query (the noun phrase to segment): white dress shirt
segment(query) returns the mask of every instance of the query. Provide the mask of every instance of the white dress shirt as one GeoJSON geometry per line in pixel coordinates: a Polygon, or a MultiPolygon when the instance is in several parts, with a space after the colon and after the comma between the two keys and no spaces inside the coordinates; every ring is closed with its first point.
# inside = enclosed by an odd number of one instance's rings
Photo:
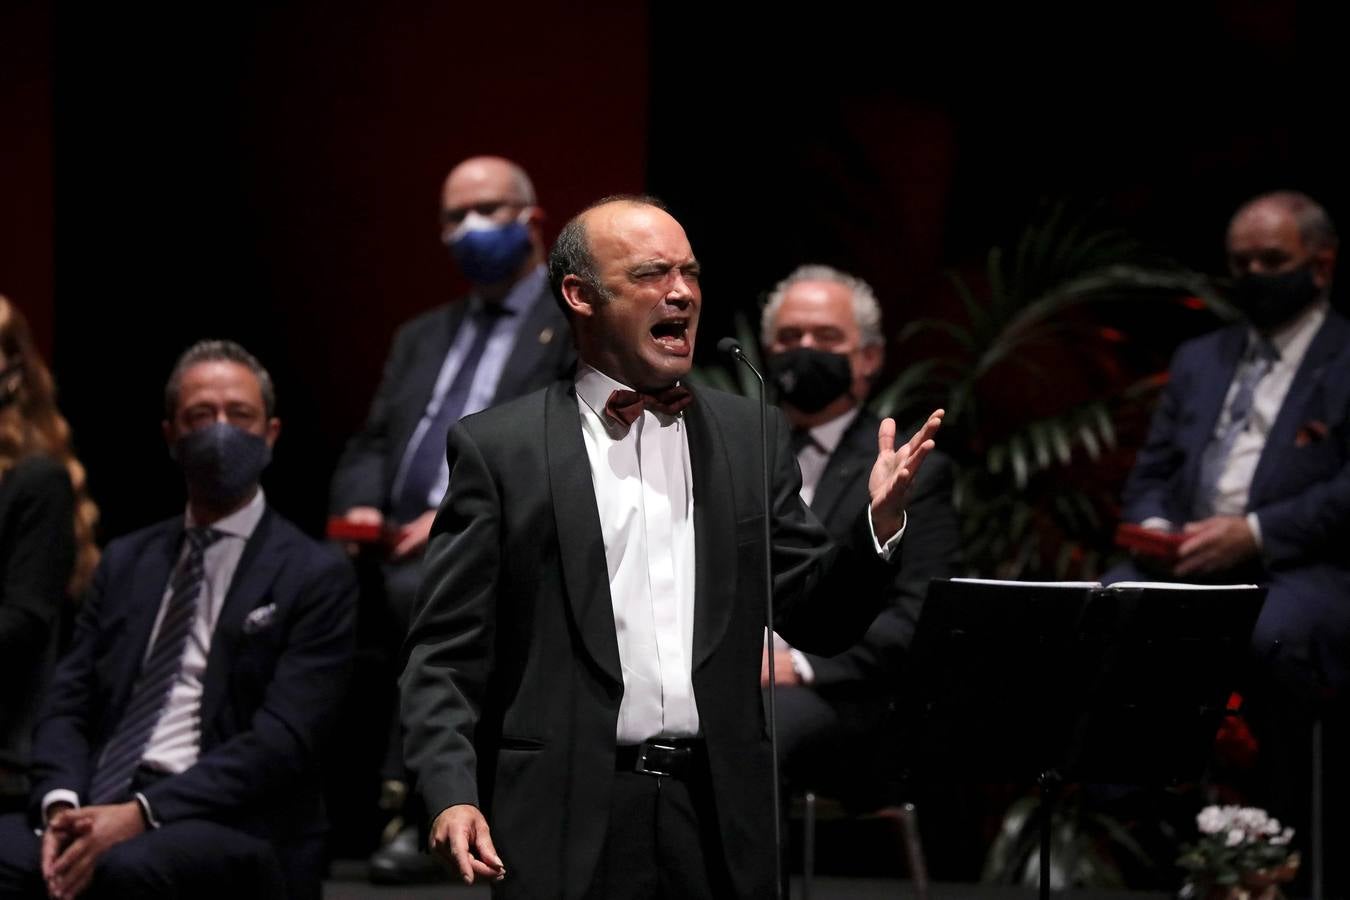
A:
{"type": "Polygon", "coordinates": [[[808,430],[811,441],[798,451],[797,458],[802,478],[801,498],[808,506],[812,503],[816,489],[832,455],[840,443],[845,432],[858,416],[858,407],[853,407],[838,417],[808,430]]]}
{"type": "MultiPolygon", "coordinates": [[[[203,690],[203,679],[215,628],[246,543],[265,511],[265,497],[260,487],[253,498],[245,507],[209,526],[224,535],[206,549],[204,556],[204,578],[195,618],[185,645],[181,670],[171,688],[168,702],[150,738],[142,763],[145,767],[170,774],[180,773],[194,764],[199,757],[201,740],[200,708],[203,690]]],[[[147,658],[157,636],[165,613],[173,579],[171,572],[143,657],[147,658]]],[[[45,812],[54,802],[67,802],[78,807],[80,799],[73,790],[55,789],[44,795],[42,806],[45,812]]],[[[189,552],[189,542],[184,540],[174,572],[183,565],[189,552]]],[[[197,526],[189,511],[184,518],[188,528],[197,526]]]]}
{"type": "Polygon", "coordinates": [[[612,391],[630,389],[603,373],[582,364],[575,379],[583,432],[601,524],[624,688],[616,731],[617,744],[635,744],[654,736],[691,737],[699,734],[699,716],[691,682],[695,585],[695,539],[692,483],[687,436],[682,416],[668,416],[646,409],[628,430],[607,418],[603,410],[612,391]]]}

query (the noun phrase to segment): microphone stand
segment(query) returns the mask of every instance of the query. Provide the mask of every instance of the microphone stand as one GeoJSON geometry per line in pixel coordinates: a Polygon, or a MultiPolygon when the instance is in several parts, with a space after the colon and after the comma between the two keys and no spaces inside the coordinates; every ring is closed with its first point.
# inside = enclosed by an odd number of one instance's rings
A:
{"type": "Polygon", "coordinates": [[[782,876],[781,811],[778,748],[776,720],[776,672],[773,640],[774,630],[774,606],[772,564],[771,519],[767,399],[767,391],[764,377],[746,356],[742,347],[733,338],[723,338],[718,344],[719,351],[744,364],[759,382],[762,492],[763,501],[764,597],[766,615],[765,648],[767,663],[768,696],[767,713],[771,747],[771,765],[774,859],[775,897],[785,898],[782,876]]]}

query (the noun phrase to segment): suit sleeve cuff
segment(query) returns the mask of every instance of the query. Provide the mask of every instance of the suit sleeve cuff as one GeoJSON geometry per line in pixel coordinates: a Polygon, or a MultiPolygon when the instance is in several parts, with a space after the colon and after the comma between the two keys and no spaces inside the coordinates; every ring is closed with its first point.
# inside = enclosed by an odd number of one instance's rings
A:
{"type": "Polygon", "coordinates": [[[135,792],[134,797],[139,807],[146,824],[149,829],[158,829],[162,824],[155,816],[149,801],[144,794],[140,792],[135,792]]]}
{"type": "Polygon", "coordinates": [[[907,525],[907,511],[902,511],[902,519],[900,527],[894,535],[883,545],[878,539],[869,509],[867,516],[868,525],[874,548],[881,559],[888,562],[890,561],[901,541],[907,525]]]}
{"type": "Polygon", "coordinates": [[[1262,534],[1258,514],[1255,512],[1250,512],[1246,514],[1246,522],[1251,532],[1258,552],[1264,551],[1263,545],[1262,534]]]}
{"type": "Polygon", "coordinates": [[[805,654],[795,648],[791,648],[790,653],[793,669],[800,682],[804,684],[810,684],[814,682],[815,678],[814,669],[805,654]]]}
{"type": "Polygon", "coordinates": [[[44,795],[41,804],[42,817],[44,826],[48,818],[48,810],[57,803],[67,803],[78,809],[81,806],[77,792],[67,789],[53,789],[44,795]]]}

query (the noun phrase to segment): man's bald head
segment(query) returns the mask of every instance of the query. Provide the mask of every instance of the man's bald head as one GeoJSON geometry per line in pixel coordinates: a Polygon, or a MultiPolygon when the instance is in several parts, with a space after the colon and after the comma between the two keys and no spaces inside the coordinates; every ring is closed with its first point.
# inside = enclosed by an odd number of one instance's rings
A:
{"type": "Polygon", "coordinates": [[[1304,249],[1310,252],[1338,249],[1338,237],[1334,224],[1324,208],[1309,196],[1299,191],[1281,190],[1260,195],[1246,202],[1239,208],[1230,221],[1229,235],[1239,226],[1259,223],[1268,228],[1280,228],[1285,221],[1293,226],[1304,249]]]}
{"type": "Polygon", "coordinates": [[[510,160],[495,156],[477,156],[465,160],[454,167],[443,182],[441,198],[441,238],[454,252],[461,269],[482,295],[490,299],[502,297],[516,281],[543,261],[544,245],[541,227],[545,215],[538,205],[532,183],[522,168],[510,160]],[[509,253],[504,252],[498,238],[484,235],[513,227],[513,222],[524,226],[528,231],[507,235],[509,253]]]}

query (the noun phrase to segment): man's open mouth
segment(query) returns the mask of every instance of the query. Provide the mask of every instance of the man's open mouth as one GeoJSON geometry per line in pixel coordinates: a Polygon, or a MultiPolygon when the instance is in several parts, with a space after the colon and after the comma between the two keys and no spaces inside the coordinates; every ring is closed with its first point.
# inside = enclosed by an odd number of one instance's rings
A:
{"type": "Polygon", "coordinates": [[[681,354],[686,354],[690,351],[689,330],[689,320],[685,318],[673,318],[654,324],[651,329],[652,338],[661,346],[669,352],[681,354]]]}

